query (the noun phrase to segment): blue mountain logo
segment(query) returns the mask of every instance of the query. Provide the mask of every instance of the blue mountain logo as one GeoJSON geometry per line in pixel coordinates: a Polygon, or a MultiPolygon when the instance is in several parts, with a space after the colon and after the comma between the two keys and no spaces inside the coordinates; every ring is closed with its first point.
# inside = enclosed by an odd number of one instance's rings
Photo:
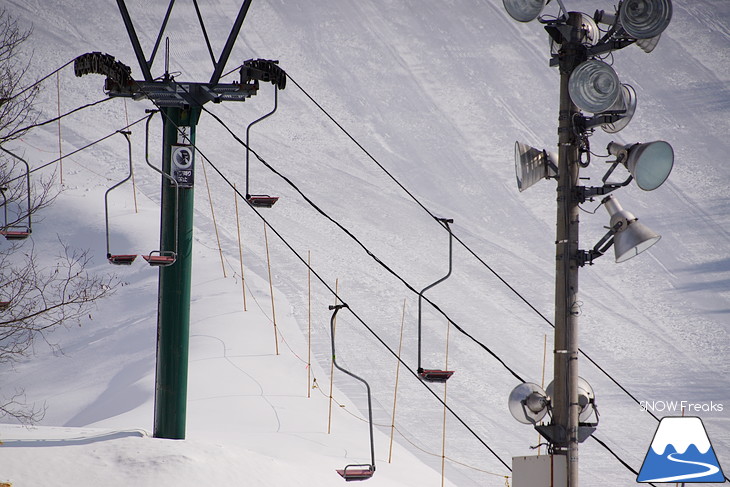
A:
{"type": "Polygon", "coordinates": [[[661,420],[637,478],[637,482],[644,483],[650,482],[721,483],[725,482],[724,475],[708,437],[701,419],[697,417],[666,417],[661,420]]]}

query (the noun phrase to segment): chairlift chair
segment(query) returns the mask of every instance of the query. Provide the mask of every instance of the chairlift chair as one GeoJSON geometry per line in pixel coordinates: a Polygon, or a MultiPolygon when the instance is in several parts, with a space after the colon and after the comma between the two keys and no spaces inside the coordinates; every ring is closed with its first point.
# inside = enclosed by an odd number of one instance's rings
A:
{"type": "Polygon", "coordinates": [[[278,201],[279,197],[274,197],[267,195],[253,195],[247,194],[246,199],[253,207],[264,208],[270,208],[278,201]]]}
{"type": "Polygon", "coordinates": [[[150,110],[146,123],[145,146],[145,158],[147,165],[160,174],[172,184],[175,188],[175,210],[174,227],[173,231],[174,235],[174,250],[152,250],[149,254],[141,256],[146,260],[150,266],[159,267],[164,267],[172,265],[176,262],[178,249],[178,230],[179,208],[179,186],[177,180],[163,171],[152,165],[149,159],[149,128],[150,122],[157,110],[150,110]]]}
{"type": "Polygon", "coordinates": [[[108,189],[105,193],[105,219],[106,237],[107,259],[111,264],[118,265],[131,265],[135,260],[137,256],[136,254],[112,254],[110,250],[109,225],[109,219],[108,196],[110,192],[130,179],[131,179],[133,173],[132,158],[132,149],[130,136],[131,132],[119,130],[118,132],[125,136],[128,144],[129,173],[125,178],[108,189]]]}
{"type": "Polygon", "coordinates": [[[444,281],[451,275],[453,260],[453,234],[449,225],[453,223],[453,219],[436,218],[446,228],[449,233],[449,268],[447,274],[433,283],[427,286],[419,293],[418,302],[418,365],[417,372],[422,381],[440,383],[444,383],[453,375],[454,371],[438,369],[425,369],[421,366],[422,352],[422,303],[423,295],[427,290],[444,281]]]}
{"type": "Polygon", "coordinates": [[[29,164],[22,158],[0,146],[0,149],[15,158],[21,161],[26,166],[27,218],[27,225],[18,225],[18,221],[12,223],[8,223],[8,202],[5,193],[8,187],[0,187],[0,193],[3,199],[3,211],[4,219],[2,227],[0,227],[0,235],[4,236],[7,240],[22,240],[28,238],[32,232],[31,223],[31,207],[30,184],[30,173],[29,164]]]}
{"type": "Polygon", "coordinates": [[[343,469],[336,469],[337,473],[343,477],[347,481],[351,481],[366,480],[372,477],[374,473],[374,470],[370,464],[352,464],[347,466],[343,469]]]}
{"type": "Polygon", "coordinates": [[[29,237],[31,233],[29,227],[8,226],[10,227],[5,227],[0,231],[0,235],[4,236],[8,240],[21,240],[25,239],[29,237]]]}
{"type": "Polygon", "coordinates": [[[10,306],[11,302],[9,301],[0,301],[0,311],[6,310],[10,306]]]}
{"type": "Polygon", "coordinates": [[[342,367],[336,362],[335,346],[335,319],[337,314],[340,309],[348,306],[345,304],[339,304],[341,305],[329,306],[329,309],[334,311],[331,317],[330,326],[332,350],[332,360],[334,367],[341,371],[365,384],[367,392],[368,402],[368,415],[370,442],[371,458],[371,464],[351,464],[335,471],[347,481],[365,480],[372,477],[375,471],[375,461],[373,431],[371,392],[369,384],[362,378],[347,370],[342,367]]]}
{"type": "Polygon", "coordinates": [[[279,198],[268,195],[253,195],[249,193],[249,166],[250,147],[249,149],[250,131],[251,127],[255,124],[262,121],[272,115],[277,110],[278,104],[278,88],[274,86],[274,106],[272,110],[259,118],[253,121],[247,126],[246,135],[246,168],[245,172],[246,188],[246,200],[251,206],[259,208],[271,208],[277,202],[279,198]]]}

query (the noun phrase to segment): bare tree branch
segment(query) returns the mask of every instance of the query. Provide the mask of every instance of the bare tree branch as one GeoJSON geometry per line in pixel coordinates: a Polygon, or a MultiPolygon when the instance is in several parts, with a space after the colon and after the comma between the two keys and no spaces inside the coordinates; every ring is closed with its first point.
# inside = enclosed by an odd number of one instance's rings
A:
{"type": "MultiPolygon", "coordinates": [[[[53,258],[38,255],[32,239],[0,243],[0,347],[0,366],[11,367],[20,360],[33,354],[36,343],[42,343],[57,351],[61,349],[51,338],[52,331],[60,327],[80,326],[94,308],[97,301],[113,293],[119,282],[113,275],[97,275],[88,271],[90,256],[88,250],[73,249],[59,239],[58,254],[53,258]]],[[[59,192],[53,186],[55,175],[45,179],[18,177],[27,174],[26,164],[20,162],[20,156],[1,146],[26,134],[37,117],[33,104],[39,89],[38,84],[24,84],[30,63],[21,63],[18,53],[31,34],[31,30],[22,30],[5,9],[0,8],[0,155],[0,186],[2,193],[0,200],[0,227],[7,228],[25,221],[34,215],[53,203],[59,192]]],[[[0,418],[10,417],[23,424],[31,424],[43,419],[46,406],[28,405],[23,388],[8,392],[0,385],[0,418]]]]}

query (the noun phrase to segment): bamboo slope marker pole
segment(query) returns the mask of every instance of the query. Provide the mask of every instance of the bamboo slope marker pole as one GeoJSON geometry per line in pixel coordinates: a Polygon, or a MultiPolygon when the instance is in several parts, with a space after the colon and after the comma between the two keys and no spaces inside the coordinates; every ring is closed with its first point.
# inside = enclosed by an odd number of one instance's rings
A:
{"type": "Polygon", "coordinates": [[[275,305],[273,287],[271,270],[269,249],[267,233],[266,227],[266,223],[264,221],[264,231],[267,262],[270,290],[272,310],[272,318],[274,330],[275,344],[276,355],[279,356],[278,337],[275,309],[275,305]]]}
{"type": "MultiPolygon", "coordinates": [[[[332,394],[333,390],[334,363],[334,358],[331,363],[330,380],[329,405],[328,410],[328,424],[327,433],[330,434],[331,430],[332,404],[333,398],[332,394]]],[[[338,303],[338,288],[339,280],[340,279],[336,278],[335,289],[335,307],[338,303]]],[[[336,327],[336,315],[333,322],[333,334],[335,333],[336,327]]],[[[332,338],[334,341],[334,336],[332,338]]]]}
{"type": "MultiPolygon", "coordinates": [[[[447,410],[446,406],[447,394],[447,381],[444,384],[444,403],[443,418],[442,441],[441,470],[442,476],[441,483],[441,487],[444,487],[445,483],[445,455],[446,433],[447,410]]],[[[448,370],[448,356],[449,348],[450,326],[451,324],[449,320],[447,323],[447,328],[445,360],[445,366],[444,370],[448,370]]]]}
{"type": "Polygon", "coordinates": [[[205,161],[203,159],[202,164],[203,171],[211,212],[218,247],[222,269],[224,278],[227,278],[224,262],[219,234],[216,219],[211,193],[208,181],[205,161]]]}
{"type": "Polygon", "coordinates": [[[401,325],[398,352],[398,358],[396,368],[393,407],[391,425],[391,429],[388,464],[392,462],[392,454],[395,425],[395,420],[397,401],[397,393],[399,377],[400,361],[402,346],[404,323],[406,304],[406,299],[404,299],[403,304],[401,325]]]}
{"type": "MultiPolygon", "coordinates": [[[[136,193],[136,184],[135,180],[134,171],[132,167],[131,175],[133,192],[133,199],[134,203],[135,213],[136,215],[138,212],[138,207],[136,193]]],[[[124,101],[125,117],[127,128],[129,125],[129,121],[126,97],[122,100],[124,101]]]]}
{"type": "Polygon", "coordinates": [[[57,84],[57,101],[58,123],[58,138],[59,158],[60,178],[60,182],[62,186],[64,184],[63,177],[63,165],[62,144],[61,121],[60,83],[60,82],[60,72],[56,72],[57,84]]]}
{"type": "Polygon", "coordinates": [[[246,296],[244,267],[242,253],[242,242],[240,228],[240,223],[238,207],[238,192],[234,183],[234,195],[235,211],[237,227],[237,235],[238,241],[239,257],[241,276],[241,283],[243,299],[243,307],[245,313],[247,311],[246,296]]]}
{"type": "Polygon", "coordinates": [[[307,264],[308,268],[308,338],[308,347],[307,370],[307,398],[311,398],[311,386],[310,388],[311,380],[311,251],[308,250],[307,264]]]}

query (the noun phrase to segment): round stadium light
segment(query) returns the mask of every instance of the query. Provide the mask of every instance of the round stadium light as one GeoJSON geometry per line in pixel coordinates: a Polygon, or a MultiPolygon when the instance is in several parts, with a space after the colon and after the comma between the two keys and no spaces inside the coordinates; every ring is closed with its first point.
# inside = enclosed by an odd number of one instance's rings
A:
{"type": "MultiPolygon", "coordinates": [[[[579,421],[583,422],[587,421],[594,412],[595,408],[595,394],[591,385],[582,377],[578,377],[578,381],[577,385],[578,391],[578,405],[580,406],[579,421]]],[[[554,380],[546,387],[546,393],[550,398],[554,392],[554,380]]]]}
{"type": "Polygon", "coordinates": [[[622,91],[619,79],[613,68],[603,61],[593,59],[581,63],[571,74],[568,85],[569,93],[572,100],[581,110],[592,113],[599,113],[609,110],[618,100],[622,91]]]}
{"type": "Polygon", "coordinates": [[[664,141],[656,141],[648,143],[640,143],[624,146],[611,141],[608,146],[609,153],[616,156],[626,167],[635,179],[637,184],[642,190],[651,191],[662,185],[672,171],[674,159],[674,153],[671,145],[664,141]]]}
{"type": "Polygon", "coordinates": [[[615,259],[616,263],[621,263],[635,256],[651,247],[660,240],[661,236],[651,230],[639,222],[637,218],[631,213],[623,209],[613,195],[609,195],[602,201],[610,216],[610,227],[617,230],[614,236],[614,241],[615,259]]]}
{"type": "Polygon", "coordinates": [[[548,413],[549,398],[545,391],[539,386],[533,383],[522,383],[513,389],[508,400],[508,407],[511,413],[516,420],[524,424],[535,424],[543,418],[548,413]]]}
{"type": "Polygon", "coordinates": [[[522,22],[529,22],[537,18],[540,14],[549,0],[503,0],[504,7],[510,16],[515,20],[522,22]]]}
{"type": "Polygon", "coordinates": [[[608,133],[616,133],[626,127],[632,118],[635,112],[637,104],[637,98],[636,93],[633,87],[626,84],[621,84],[621,94],[613,107],[608,111],[622,111],[624,112],[619,120],[609,123],[602,124],[601,126],[604,131],[608,133]]]}
{"type": "Polygon", "coordinates": [[[659,36],[664,31],[671,21],[672,13],[672,5],[671,0],[624,0],[619,8],[619,19],[622,26],[629,35],[638,39],[647,39],[659,36]]]}

